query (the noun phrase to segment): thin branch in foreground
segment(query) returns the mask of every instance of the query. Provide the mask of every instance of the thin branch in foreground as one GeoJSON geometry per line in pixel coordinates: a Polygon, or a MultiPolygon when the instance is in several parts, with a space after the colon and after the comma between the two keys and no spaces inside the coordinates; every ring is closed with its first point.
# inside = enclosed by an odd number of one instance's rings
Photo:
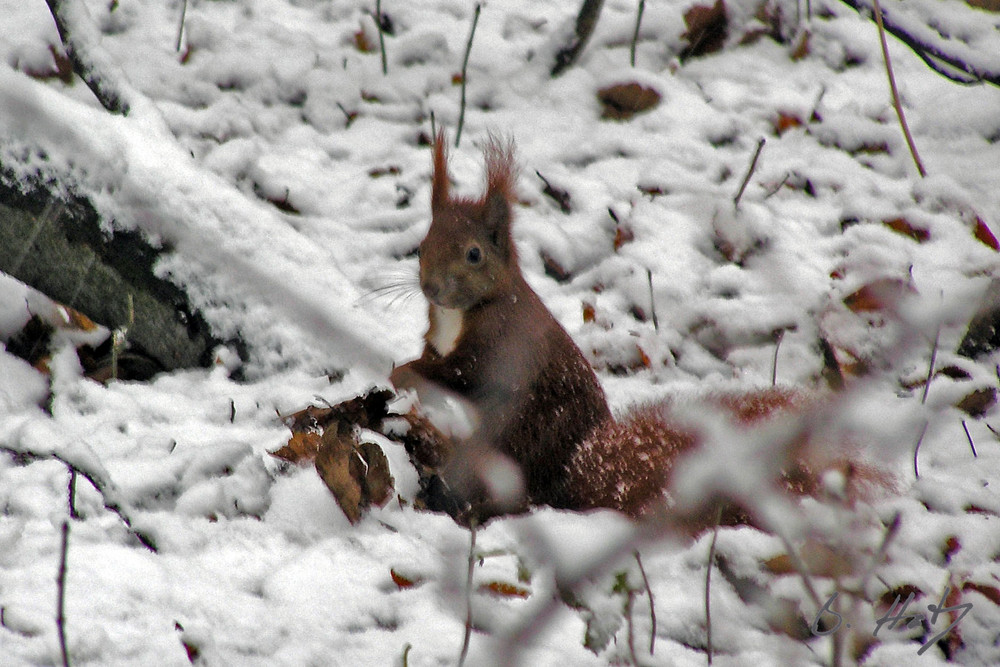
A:
{"type": "Polygon", "coordinates": [[[70,664],[65,632],[65,618],[64,609],[69,529],[69,521],[64,521],[62,525],[62,536],[59,567],[57,575],[57,604],[56,623],[62,659],[63,667],[69,667],[70,664]]]}
{"type": "Polygon", "coordinates": [[[878,28],[884,62],[887,74],[894,107],[912,158],[921,177],[926,177],[926,171],[920,158],[906,120],[901,104],[888,49],[881,8],[878,0],[873,0],[874,15],[878,28]]]}
{"type": "Polygon", "coordinates": [[[774,332],[775,344],[775,348],[773,357],[772,370],[771,385],[776,387],[777,368],[780,346],[784,336],[785,329],[778,329],[774,332]]]}
{"type": "Polygon", "coordinates": [[[639,0],[636,21],[630,47],[630,63],[632,67],[635,67],[636,53],[636,45],[640,30],[641,23],[645,6],[645,0],[639,0]]]}
{"type": "Polygon", "coordinates": [[[766,138],[762,137],[758,141],[757,145],[749,166],[737,193],[734,198],[734,207],[738,208],[740,201],[749,182],[755,170],[763,147],[766,142],[766,138]]]}
{"type": "Polygon", "coordinates": [[[87,480],[98,492],[102,497],[104,507],[118,516],[132,535],[145,547],[155,554],[158,550],[154,539],[143,531],[133,527],[131,519],[128,514],[118,501],[108,498],[112,491],[110,482],[93,473],[81,468],[62,456],[53,452],[44,454],[12,448],[4,445],[0,445],[0,451],[8,454],[27,463],[38,460],[54,460],[58,461],[87,480]]]}
{"type": "Polygon", "coordinates": [[[470,642],[472,627],[472,616],[473,578],[476,559],[475,554],[476,539],[477,533],[475,521],[471,521],[469,526],[470,534],[470,545],[467,566],[466,589],[466,615],[463,642],[458,663],[458,667],[463,667],[468,651],[470,642]]]}
{"type": "MultiPolygon", "coordinates": [[[[93,93],[102,106],[109,112],[122,115],[127,115],[129,111],[129,106],[120,91],[116,90],[106,77],[106,73],[100,72],[94,63],[85,61],[79,45],[72,35],[66,20],[64,5],[64,0],[45,0],[48,6],[55,22],[58,33],[74,72],[79,76],[93,93]]],[[[86,12],[82,5],[77,11],[86,12]]]]}
{"type": "Polygon", "coordinates": [[[652,656],[655,652],[655,642],[657,630],[657,623],[655,609],[655,604],[652,590],[642,562],[641,555],[637,549],[634,554],[638,567],[641,576],[649,599],[651,625],[650,644],[649,652],[652,656]]]}
{"type": "Polygon", "coordinates": [[[460,109],[455,141],[455,148],[459,146],[463,127],[466,105],[467,73],[467,68],[473,40],[481,10],[481,2],[475,5],[473,20],[463,60],[461,72],[461,92],[460,109]]]}

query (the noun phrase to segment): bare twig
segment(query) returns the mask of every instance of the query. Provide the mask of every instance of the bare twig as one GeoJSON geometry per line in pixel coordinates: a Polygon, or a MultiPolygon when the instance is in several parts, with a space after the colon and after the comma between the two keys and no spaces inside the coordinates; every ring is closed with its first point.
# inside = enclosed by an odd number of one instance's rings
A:
{"type": "Polygon", "coordinates": [[[176,51],[180,52],[182,45],[182,39],[185,26],[186,12],[188,4],[187,0],[182,0],[182,9],[179,21],[176,45],[176,51]]]}
{"type": "Polygon", "coordinates": [[[707,661],[709,665],[713,664],[713,648],[711,614],[711,575],[715,554],[719,525],[721,521],[723,506],[720,504],[716,514],[716,518],[714,523],[712,539],[709,547],[705,587],[705,596],[704,600],[705,604],[706,628],[706,645],[707,661]]]}
{"type": "Polygon", "coordinates": [[[940,339],[941,324],[939,323],[937,327],[932,347],[927,375],[921,400],[921,404],[926,404],[930,386],[933,376],[940,339]]]}
{"type": "Polygon", "coordinates": [[[734,207],[738,207],[745,190],[756,168],[759,157],[766,141],[765,137],[761,137],[758,141],[757,145],[749,166],[738,191],[734,198],[734,207]]]}
{"type": "Polygon", "coordinates": [[[881,7],[878,0],[872,0],[875,18],[878,28],[882,52],[891,92],[894,107],[910,152],[920,176],[925,177],[926,171],[919,156],[905,117],[900,100],[888,49],[881,7]]]}
{"type": "Polygon", "coordinates": [[[473,40],[481,9],[481,2],[475,5],[473,20],[467,43],[462,65],[461,76],[461,92],[460,109],[456,132],[455,147],[459,146],[461,136],[464,123],[464,118],[466,106],[467,72],[467,68],[473,40]]]}
{"type": "Polygon", "coordinates": [[[64,521],[62,525],[62,536],[59,567],[57,575],[57,604],[56,623],[62,659],[63,667],[69,667],[70,664],[65,632],[65,617],[64,613],[65,593],[69,528],[69,521],[64,521]]]}
{"type": "MultiPolygon", "coordinates": [[[[64,7],[64,0],[45,0],[54,19],[60,39],[65,48],[67,56],[75,72],[84,82],[104,108],[110,112],[123,115],[127,115],[129,111],[129,105],[120,92],[111,85],[106,78],[107,73],[100,72],[96,66],[85,58],[78,43],[71,34],[66,18],[66,11],[64,7]]],[[[79,11],[86,11],[81,5],[79,11]]]]}
{"type": "Polygon", "coordinates": [[[68,501],[70,517],[74,520],[78,520],[82,517],[77,510],[75,503],[76,497],[76,485],[78,474],[76,470],[70,467],[69,471],[70,473],[68,485],[68,501]]]}
{"type": "Polygon", "coordinates": [[[929,422],[925,420],[921,431],[914,448],[913,461],[913,467],[916,479],[919,479],[918,458],[919,449],[921,445],[929,425],[929,422]]]}
{"type": "Polygon", "coordinates": [[[978,456],[974,442],[969,431],[965,420],[962,420],[962,426],[964,430],[971,448],[973,454],[976,459],[978,456]]]}
{"type": "Polygon", "coordinates": [[[651,625],[650,644],[649,652],[652,656],[655,652],[655,642],[657,630],[657,623],[655,609],[655,604],[652,590],[642,562],[641,555],[637,549],[634,554],[649,600],[651,625]]]}
{"type": "Polygon", "coordinates": [[[571,42],[556,53],[555,62],[550,72],[553,77],[558,76],[575,63],[595,29],[598,20],[603,6],[603,0],[584,0],[576,20],[574,34],[571,42]]]}
{"type": "Polygon", "coordinates": [[[131,518],[119,502],[111,497],[115,494],[110,481],[104,479],[96,472],[83,469],[57,453],[37,453],[0,445],[0,451],[30,462],[36,460],[54,460],[58,461],[87,480],[101,494],[105,508],[119,516],[127,528],[143,546],[155,553],[157,549],[154,539],[141,530],[133,527],[131,518]]]}
{"type": "Polygon", "coordinates": [[[375,11],[375,21],[378,33],[381,56],[381,63],[383,75],[387,75],[387,59],[385,45],[384,35],[382,23],[381,0],[376,0],[375,11]]]}
{"type": "Polygon", "coordinates": [[[645,0],[639,0],[636,21],[630,48],[630,63],[632,67],[635,67],[636,53],[636,45],[640,30],[641,23],[644,11],[645,4],[645,0]]]}
{"type": "Polygon", "coordinates": [[[458,663],[459,667],[463,667],[468,651],[470,642],[472,627],[472,613],[473,579],[474,569],[476,560],[475,553],[477,530],[475,521],[471,521],[469,526],[470,536],[470,545],[467,566],[466,589],[466,615],[463,642],[458,663]]]}
{"type": "Polygon", "coordinates": [[[627,626],[627,641],[629,652],[633,665],[639,667],[640,663],[635,650],[634,634],[635,636],[634,627],[633,612],[635,596],[636,592],[630,588],[626,586],[626,596],[624,613],[627,626]]]}
{"type": "Polygon", "coordinates": [[[785,331],[784,329],[777,329],[774,333],[775,343],[775,347],[772,366],[772,372],[771,385],[776,387],[777,365],[780,347],[785,331]]]}
{"type": "Polygon", "coordinates": [[[654,327],[654,331],[658,332],[659,328],[655,305],[655,301],[653,289],[653,278],[651,269],[647,269],[647,276],[650,298],[650,304],[651,316],[654,327]]]}

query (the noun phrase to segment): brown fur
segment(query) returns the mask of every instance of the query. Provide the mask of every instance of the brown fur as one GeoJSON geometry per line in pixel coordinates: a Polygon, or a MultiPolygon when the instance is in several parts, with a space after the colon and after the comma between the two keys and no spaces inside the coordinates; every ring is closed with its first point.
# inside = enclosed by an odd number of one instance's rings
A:
{"type": "Polygon", "coordinates": [[[476,411],[480,426],[469,440],[512,459],[522,471],[528,503],[570,507],[567,474],[569,460],[578,443],[612,419],[601,387],[590,365],[522,276],[510,231],[515,173],[512,144],[491,138],[485,150],[487,187],[481,199],[452,198],[449,193],[444,135],[439,133],[435,143],[431,226],[420,248],[420,285],[429,302],[429,327],[422,356],[395,370],[392,377],[395,384],[415,388],[419,396],[421,384],[426,381],[466,399],[476,411]],[[461,328],[454,348],[443,355],[432,345],[438,324],[437,306],[461,311],[461,328]],[[477,247],[481,260],[471,264],[468,252],[477,247]]]}

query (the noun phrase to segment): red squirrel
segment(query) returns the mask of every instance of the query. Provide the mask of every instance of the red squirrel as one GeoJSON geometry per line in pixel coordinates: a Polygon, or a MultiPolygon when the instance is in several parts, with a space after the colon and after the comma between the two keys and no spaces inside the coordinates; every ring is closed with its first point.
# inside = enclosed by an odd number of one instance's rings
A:
{"type": "MultiPolygon", "coordinates": [[[[444,133],[439,133],[434,141],[430,228],[419,247],[419,284],[428,302],[429,324],[421,357],[394,369],[390,378],[397,389],[414,389],[421,402],[432,400],[435,394],[455,399],[474,416],[468,432],[443,436],[433,422],[422,429],[423,453],[410,452],[419,468],[430,469],[433,483],[444,486],[452,500],[428,502],[430,509],[444,509],[454,516],[466,512],[450,502],[478,504],[472,514],[482,518],[534,504],[570,509],[611,508],[636,517],[663,503],[674,461],[697,446],[699,434],[671,418],[668,403],[635,408],[615,421],[596,374],[577,346],[523,278],[511,232],[516,171],[513,143],[490,137],[485,147],[486,192],[477,199],[451,196],[444,133]],[[490,505],[487,462],[496,460],[515,464],[522,481],[522,504],[490,505]],[[469,471],[481,479],[469,485],[469,471]]],[[[804,394],[791,390],[762,390],[709,399],[708,406],[729,415],[736,423],[750,424],[802,406],[804,394]]],[[[805,463],[792,461],[782,479],[785,489],[797,493],[816,493],[820,475],[805,463]]],[[[751,520],[737,508],[729,508],[721,519],[725,523],[745,523],[751,520]]]]}
{"type": "MultiPolygon", "coordinates": [[[[612,419],[602,387],[588,361],[524,279],[511,233],[516,170],[512,144],[491,136],[485,147],[486,192],[478,200],[451,196],[444,134],[439,132],[434,144],[430,227],[419,248],[420,288],[428,302],[429,324],[421,357],[395,369],[390,377],[397,389],[414,388],[421,400],[428,391],[442,390],[467,402],[479,424],[465,440],[478,446],[478,451],[498,454],[516,464],[522,477],[524,501],[566,508],[573,504],[567,464],[578,444],[612,419]]],[[[457,465],[470,464],[456,448],[457,465]]]]}

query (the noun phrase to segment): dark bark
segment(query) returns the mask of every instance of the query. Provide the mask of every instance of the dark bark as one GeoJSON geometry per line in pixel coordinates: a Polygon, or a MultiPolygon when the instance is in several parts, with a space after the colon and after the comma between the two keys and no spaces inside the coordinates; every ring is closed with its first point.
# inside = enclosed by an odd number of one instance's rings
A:
{"type": "Polygon", "coordinates": [[[577,17],[574,33],[570,42],[556,53],[555,62],[551,70],[552,77],[558,76],[575,63],[595,29],[598,20],[603,6],[603,0],[584,0],[577,17]]]}
{"type": "Polygon", "coordinates": [[[0,270],[45,294],[56,301],[79,311],[94,321],[110,328],[128,327],[127,340],[136,378],[146,377],[158,371],[208,365],[211,361],[211,351],[221,342],[213,337],[206,322],[193,308],[181,288],[154,275],[153,268],[159,254],[167,250],[151,246],[139,232],[117,231],[110,235],[103,231],[99,215],[88,201],[82,197],[57,195],[59,188],[47,183],[20,183],[0,164],[0,270]],[[129,299],[131,294],[133,306],[130,322],[129,299]]]}

